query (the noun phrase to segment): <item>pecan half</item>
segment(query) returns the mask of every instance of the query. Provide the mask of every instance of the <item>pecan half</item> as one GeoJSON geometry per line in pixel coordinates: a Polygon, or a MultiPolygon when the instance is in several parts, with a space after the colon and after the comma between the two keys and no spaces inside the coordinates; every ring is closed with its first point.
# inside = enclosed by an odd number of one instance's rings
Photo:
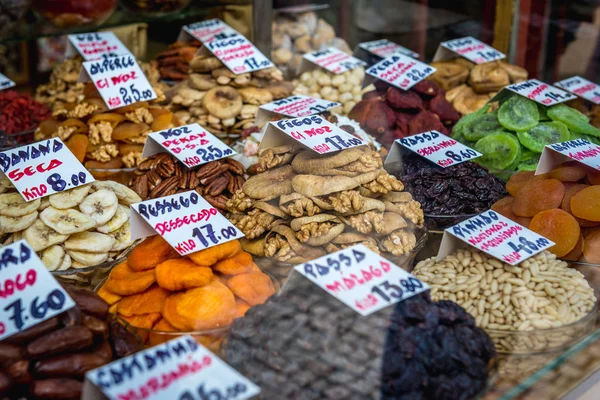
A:
{"type": "Polygon", "coordinates": [[[174,176],[163,181],[153,189],[149,194],[149,198],[154,198],[161,197],[169,195],[166,193],[173,192],[169,194],[172,194],[176,193],[176,190],[179,183],[179,178],[174,176]]]}
{"type": "Polygon", "coordinates": [[[237,175],[244,175],[245,171],[243,164],[233,159],[229,158],[224,160],[228,165],[228,170],[237,175]]]}
{"type": "Polygon", "coordinates": [[[157,165],[155,170],[158,174],[160,176],[164,178],[170,177],[175,173],[176,167],[172,160],[168,160],[157,165]]]}
{"type": "Polygon", "coordinates": [[[224,210],[226,209],[227,197],[221,194],[217,196],[206,196],[204,197],[207,202],[216,208],[220,210],[224,210]]]}
{"type": "Polygon", "coordinates": [[[213,181],[208,185],[207,185],[204,192],[211,196],[215,196],[220,194],[227,188],[229,180],[226,176],[220,176],[213,181]]]}

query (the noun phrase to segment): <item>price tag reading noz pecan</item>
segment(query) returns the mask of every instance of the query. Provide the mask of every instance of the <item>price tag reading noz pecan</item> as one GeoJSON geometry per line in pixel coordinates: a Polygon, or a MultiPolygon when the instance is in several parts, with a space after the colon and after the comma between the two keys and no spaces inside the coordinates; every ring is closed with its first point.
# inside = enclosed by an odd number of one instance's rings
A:
{"type": "Polygon", "coordinates": [[[470,36],[443,42],[439,45],[471,61],[476,64],[481,64],[506,58],[506,55],[486,44],[470,36]]]}
{"type": "Polygon", "coordinates": [[[435,68],[429,65],[401,54],[395,54],[366,69],[366,74],[386,82],[394,86],[404,90],[408,90],[416,84],[435,72],[435,68]]]}
{"type": "Polygon", "coordinates": [[[506,86],[505,88],[511,91],[545,106],[550,106],[577,98],[576,96],[553,86],[535,79],[530,79],[530,80],[506,86]]]}
{"type": "Polygon", "coordinates": [[[83,62],[83,68],[87,74],[87,78],[92,81],[94,85],[98,90],[102,98],[109,109],[114,109],[138,102],[156,99],[157,95],[139,66],[132,54],[106,58],[100,60],[83,62]]]}
{"type": "Polygon", "coordinates": [[[402,54],[415,59],[419,57],[419,54],[386,39],[382,39],[373,41],[360,43],[359,47],[371,53],[380,57],[385,58],[397,53],[402,54]]]}
{"type": "Polygon", "coordinates": [[[65,191],[94,181],[93,177],[84,167],[59,138],[53,138],[5,151],[0,153],[0,166],[2,173],[6,175],[24,199],[27,202],[59,192],[65,191]]]}
{"type": "Polygon", "coordinates": [[[186,335],[115,361],[86,373],[86,381],[84,385],[82,398],[87,399],[107,398],[111,400],[140,399],[213,400],[244,400],[260,394],[260,388],[232,368],[200,344],[199,345],[192,336],[186,335]]]}
{"type": "Polygon", "coordinates": [[[489,210],[453,226],[445,230],[437,257],[438,261],[449,254],[463,242],[511,265],[516,265],[530,257],[554,245],[555,243],[493,211],[489,210]]]}
{"type": "Polygon", "coordinates": [[[295,267],[295,270],[302,274],[327,292],[363,316],[369,315],[384,308],[429,289],[428,285],[361,244],[359,244],[322,257],[307,263],[295,267]]]}
{"type": "Polygon", "coordinates": [[[14,82],[4,75],[2,74],[0,74],[0,91],[3,90],[10,88],[15,86],[15,82],[14,82]]]}
{"type": "Polygon", "coordinates": [[[128,49],[116,36],[113,32],[93,32],[89,33],[83,33],[68,35],[69,42],[67,46],[67,52],[66,57],[69,58],[75,55],[75,51],[81,55],[85,61],[90,61],[100,59],[104,57],[112,57],[131,53],[128,49]]]}
{"type": "Polygon", "coordinates": [[[550,172],[553,168],[566,161],[572,160],[577,161],[600,171],[600,146],[592,143],[585,139],[576,139],[570,141],[554,144],[546,145],[543,151],[535,173],[536,175],[550,172]]]}
{"type": "Polygon", "coordinates": [[[158,232],[181,256],[244,237],[243,233],[232,224],[202,197],[196,191],[192,190],[187,192],[145,201],[131,205],[132,212],[131,219],[131,234],[133,240],[154,235],[158,232]]]}
{"type": "Polygon", "coordinates": [[[578,96],[595,104],[600,104],[600,86],[590,81],[578,76],[575,76],[555,83],[556,86],[566,90],[578,96]]]}
{"type": "Polygon", "coordinates": [[[211,51],[229,70],[236,74],[247,73],[268,68],[274,67],[273,63],[266,57],[246,38],[241,33],[224,39],[216,39],[204,44],[206,48],[211,51]]]}
{"type": "MultiPolygon", "coordinates": [[[[182,27],[182,30],[189,35],[204,44],[216,40],[225,39],[239,34],[237,31],[219,19],[213,19],[190,24],[182,27]]],[[[181,34],[179,40],[183,39],[181,34]]]]}
{"type": "Polygon", "coordinates": [[[23,331],[39,323],[75,306],[74,302],[65,291],[51,275],[34,251],[24,239],[0,248],[0,341],[8,337],[23,331]]]}
{"type": "Polygon", "coordinates": [[[236,154],[236,152],[213,135],[204,129],[198,123],[192,124],[150,133],[146,142],[142,155],[145,158],[166,150],[183,163],[186,167],[191,168],[216,160],[236,154]]]}
{"type": "MultiPolygon", "coordinates": [[[[366,66],[366,63],[334,47],[331,47],[326,49],[304,54],[303,59],[308,61],[335,74],[340,74],[357,68],[366,66]]],[[[306,68],[302,66],[300,68],[303,72],[306,68]]]]}

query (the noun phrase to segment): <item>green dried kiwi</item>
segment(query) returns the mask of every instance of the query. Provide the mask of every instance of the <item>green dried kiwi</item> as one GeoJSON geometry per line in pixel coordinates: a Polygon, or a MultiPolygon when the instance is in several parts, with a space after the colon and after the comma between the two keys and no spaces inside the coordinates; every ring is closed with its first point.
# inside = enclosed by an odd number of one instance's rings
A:
{"type": "Polygon", "coordinates": [[[474,160],[492,170],[504,170],[511,166],[520,155],[520,148],[521,146],[517,138],[513,134],[507,133],[501,133],[497,134],[489,135],[479,140],[473,148],[484,155],[474,160]]]}
{"type": "Polygon", "coordinates": [[[584,139],[588,140],[590,143],[594,143],[595,144],[600,145],[600,138],[588,135],[586,135],[572,131],[570,131],[570,136],[569,140],[584,139]]]}
{"type": "Polygon", "coordinates": [[[481,115],[485,114],[489,109],[492,106],[488,104],[480,109],[470,114],[468,114],[459,119],[459,120],[453,127],[451,136],[456,140],[462,142],[464,137],[464,131],[467,126],[474,120],[481,115]]]}
{"type": "Polygon", "coordinates": [[[539,153],[541,153],[546,145],[568,141],[570,138],[570,134],[568,128],[561,122],[554,121],[552,122],[542,122],[527,131],[517,132],[517,136],[522,145],[532,151],[539,153]]]}
{"type": "Polygon", "coordinates": [[[495,134],[505,132],[504,128],[498,123],[497,111],[494,112],[483,114],[473,119],[471,123],[465,126],[463,130],[463,134],[466,139],[470,141],[476,141],[490,134],[495,134]]]}
{"type": "Polygon", "coordinates": [[[500,107],[498,113],[498,119],[500,124],[505,128],[512,131],[524,131],[532,128],[539,123],[539,112],[536,103],[519,95],[514,95],[504,102],[500,107]]]}
{"type": "Polygon", "coordinates": [[[552,120],[561,122],[567,126],[571,131],[592,136],[600,137],[600,130],[589,124],[589,120],[586,115],[575,109],[562,104],[558,104],[548,108],[547,114],[552,120]]]}
{"type": "Polygon", "coordinates": [[[539,114],[539,121],[551,121],[550,117],[547,114],[547,107],[542,105],[536,102],[539,114]]]}
{"type": "Polygon", "coordinates": [[[521,155],[521,159],[517,167],[517,171],[535,171],[537,168],[541,154],[539,153],[535,153],[529,150],[524,150],[521,155]]]}
{"type": "MultiPolygon", "coordinates": [[[[523,147],[519,145],[517,155],[512,163],[506,168],[504,169],[511,171],[512,171],[516,170],[522,159],[523,147]]],[[[515,136],[511,134],[511,136],[513,136],[514,137],[515,136]]]]}

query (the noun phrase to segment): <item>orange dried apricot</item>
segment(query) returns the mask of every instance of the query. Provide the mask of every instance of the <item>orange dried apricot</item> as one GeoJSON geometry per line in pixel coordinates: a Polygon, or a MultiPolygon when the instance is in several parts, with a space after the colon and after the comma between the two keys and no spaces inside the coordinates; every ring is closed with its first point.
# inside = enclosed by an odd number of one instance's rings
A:
{"type": "Polygon", "coordinates": [[[97,293],[108,305],[112,305],[120,301],[122,297],[109,291],[104,287],[106,286],[102,286],[98,291],[97,293]]]}
{"type": "Polygon", "coordinates": [[[112,139],[116,141],[120,141],[140,136],[142,133],[146,132],[150,129],[147,124],[143,123],[124,122],[115,127],[112,133],[112,139]]]}
{"type": "Polygon", "coordinates": [[[117,310],[119,302],[117,302],[113,304],[108,308],[109,313],[113,314],[117,314],[117,310]]]}
{"type": "Polygon", "coordinates": [[[590,185],[600,185],[600,171],[596,170],[588,169],[587,174],[587,179],[590,185]]]}
{"type": "Polygon", "coordinates": [[[138,328],[142,328],[139,330],[137,330],[138,336],[139,335],[143,342],[147,342],[149,336],[149,332],[143,330],[148,330],[152,329],[155,325],[161,318],[161,313],[152,313],[150,314],[137,315],[129,317],[120,316],[132,326],[138,328]]]}
{"type": "Polygon", "coordinates": [[[584,239],[583,234],[580,234],[579,241],[578,239],[577,243],[573,249],[569,253],[562,257],[563,259],[571,261],[576,261],[580,259],[583,253],[585,240],[584,239]]]}
{"type": "Polygon", "coordinates": [[[220,261],[213,265],[212,269],[223,274],[230,275],[236,275],[246,273],[251,271],[253,263],[252,256],[248,253],[244,251],[240,251],[232,257],[220,261]]]}
{"type": "Polygon", "coordinates": [[[154,270],[147,270],[149,271],[137,272],[133,271],[122,278],[116,278],[111,274],[104,285],[105,289],[115,294],[123,296],[127,296],[143,292],[145,290],[151,286],[155,281],[155,277],[154,270]]]}
{"type": "Polygon", "coordinates": [[[490,208],[507,218],[525,227],[528,227],[531,220],[531,218],[527,217],[520,217],[514,214],[512,210],[512,205],[514,201],[514,197],[510,196],[507,196],[495,202],[490,208]]]}
{"type": "Polygon", "coordinates": [[[596,264],[600,264],[600,230],[595,230],[595,231],[586,236],[584,242],[584,247],[583,251],[584,259],[587,262],[596,264]]]}
{"type": "Polygon", "coordinates": [[[559,180],[563,182],[576,182],[582,179],[586,176],[586,172],[584,168],[580,165],[570,163],[566,163],[558,166],[553,169],[549,172],[549,177],[555,179],[559,180]]]}
{"type": "Polygon", "coordinates": [[[587,220],[596,222],[600,222],[600,185],[595,185],[583,189],[577,193],[572,197],[570,202],[571,210],[574,216],[587,220]]]}
{"type": "Polygon", "coordinates": [[[589,185],[583,184],[574,184],[567,188],[565,185],[565,194],[561,203],[561,208],[566,211],[566,212],[571,213],[571,208],[570,203],[573,196],[580,191],[588,187],[589,187],[589,185]]]}
{"type": "Polygon", "coordinates": [[[42,134],[44,138],[48,138],[53,137],[55,132],[57,131],[60,124],[60,121],[59,121],[52,118],[44,120],[40,123],[38,127],[38,131],[42,134]]]}
{"type": "Polygon", "coordinates": [[[572,215],[561,209],[555,209],[547,210],[540,212],[533,217],[529,227],[533,231],[553,241],[555,245],[547,249],[558,257],[562,257],[569,253],[574,248],[578,241],[581,233],[579,225],[577,221],[572,215]]]}
{"type": "Polygon", "coordinates": [[[135,295],[125,297],[121,300],[117,309],[119,314],[125,316],[129,316],[153,313],[160,313],[165,299],[167,298],[170,292],[156,285],[150,286],[150,288],[143,292],[135,295]]]}
{"type": "Polygon", "coordinates": [[[269,276],[268,276],[262,272],[249,272],[251,273],[242,274],[233,276],[227,280],[227,285],[235,295],[243,300],[252,306],[264,303],[275,292],[273,284],[269,276]]]}
{"type": "Polygon", "coordinates": [[[123,161],[119,158],[115,158],[110,161],[106,162],[101,162],[93,160],[87,161],[85,163],[85,167],[88,169],[114,169],[121,168],[123,165],[123,161]]]}
{"type": "Polygon", "coordinates": [[[110,112],[108,113],[104,113],[93,115],[88,121],[89,125],[96,123],[103,122],[109,122],[113,129],[120,123],[125,120],[125,116],[114,112],[110,112]]]}
{"type": "Polygon", "coordinates": [[[521,171],[516,173],[510,177],[506,184],[506,189],[510,195],[515,196],[522,188],[527,183],[531,181],[536,181],[541,180],[548,179],[548,174],[535,175],[535,171],[521,171]]]}
{"type": "Polygon", "coordinates": [[[155,272],[157,283],[162,287],[169,290],[174,291],[205,286],[210,283],[213,276],[212,268],[198,266],[190,260],[185,258],[176,258],[162,262],[156,267],[155,272]]]}
{"type": "Polygon", "coordinates": [[[112,111],[117,113],[124,114],[131,112],[138,108],[148,108],[150,103],[143,101],[139,102],[133,103],[132,104],[125,106],[112,110],[112,111]]]}
{"type": "Polygon", "coordinates": [[[152,131],[157,131],[166,129],[170,127],[172,122],[173,117],[173,113],[165,108],[159,107],[149,107],[149,111],[152,115],[154,119],[152,123],[151,122],[151,127],[152,131]]]}
{"type": "Polygon", "coordinates": [[[123,143],[119,145],[119,155],[124,156],[128,154],[137,152],[141,153],[143,150],[144,145],[140,144],[133,144],[123,143]]]}
{"type": "Polygon", "coordinates": [[[83,134],[74,134],[67,140],[66,144],[69,149],[81,163],[84,160],[87,152],[87,147],[89,143],[88,135],[83,134]]]}
{"type": "Polygon", "coordinates": [[[60,126],[64,127],[73,128],[72,134],[87,134],[88,130],[88,125],[85,124],[85,123],[78,119],[74,118],[69,118],[61,123],[60,126]]]}
{"type": "Polygon", "coordinates": [[[249,304],[242,300],[238,298],[236,298],[236,313],[234,319],[240,318],[244,316],[247,311],[251,306],[249,304]]]}
{"type": "MultiPolygon", "coordinates": [[[[173,339],[173,335],[166,333],[151,332],[149,335],[149,346],[155,346],[161,344],[172,339],[173,339]]],[[[153,326],[153,331],[168,332],[175,332],[178,330],[170,324],[163,318],[157,323],[153,326]]]]}
{"type": "Polygon", "coordinates": [[[101,99],[100,93],[92,82],[87,82],[85,85],[83,92],[84,97],[86,101],[89,99],[96,98],[101,99]]]}
{"type": "Polygon", "coordinates": [[[518,216],[527,217],[532,217],[541,211],[557,208],[561,205],[565,190],[563,185],[559,180],[553,179],[547,179],[543,180],[533,180],[525,184],[515,197],[512,207],[512,211],[518,216]]]}
{"type": "Polygon", "coordinates": [[[159,264],[174,256],[175,250],[170,246],[168,242],[159,235],[155,235],[146,239],[136,247],[133,250],[129,256],[127,262],[130,268],[136,271],[141,271],[153,268],[159,264]]]}
{"type": "Polygon", "coordinates": [[[188,255],[191,260],[198,265],[203,266],[211,266],[220,261],[231,257],[242,249],[238,240],[234,240],[199,251],[188,255]]]}

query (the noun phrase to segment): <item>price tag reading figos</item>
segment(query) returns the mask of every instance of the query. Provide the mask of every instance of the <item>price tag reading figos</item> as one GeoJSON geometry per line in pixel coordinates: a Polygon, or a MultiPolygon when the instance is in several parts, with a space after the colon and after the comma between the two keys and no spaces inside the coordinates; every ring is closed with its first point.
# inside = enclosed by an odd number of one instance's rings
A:
{"type": "Polygon", "coordinates": [[[260,388],[239,373],[197,342],[192,336],[186,335],[118,360],[86,373],[82,398],[87,399],[107,398],[111,400],[139,399],[210,400],[244,400],[260,394],[260,388]]]}
{"type": "MultiPolygon", "coordinates": [[[[366,74],[390,84],[401,89],[406,90],[411,88],[416,84],[435,72],[435,68],[429,65],[401,54],[395,54],[366,69],[366,74]]],[[[369,83],[367,80],[365,84],[369,83]]]]}
{"type": "Polygon", "coordinates": [[[15,82],[14,82],[4,75],[2,74],[0,74],[0,91],[3,90],[10,88],[15,86],[15,82]]]}
{"type": "Polygon", "coordinates": [[[600,104],[600,86],[590,81],[578,76],[574,76],[574,77],[560,81],[554,84],[558,87],[566,90],[578,96],[595,104],[600,104]]]}
{"type": "MultiPolygon", "coordinates": [[[[183,26],[183,31],[192,37],[204,44],[216,40],[228,38],[239,34],[237,31],[219,19],[212,19],[183,26]]],[[[181,34],[178,40],[182,40],[182,36],[181,34]]]]}
{"type": "Polygon", "coordinates": [[[305,64],[300,66],[301,71],[307,70],[305,60],[311,63],[327,70],[335,74],[340,74],[344,72],[352,70],[356,68],[366,66],[366,63],[334,47],[331,47],[326,49],[304,54],[302,63],[305,64]]]}
{"type": "Polygon", "coordinates": [[[166,150],[183,163],[186,167],[191,168],[216,160],[236,154],[232,149],[198,124],[192,124],[179,127],[150,133],[146,142],[142,155],[145,158],[166,150]]]}
{"type": "Polygon", "coordinates": [[[532,79],[527,81],[506,86],[506,89],[525,97],[545,106],[549,106],[577,98],[576,96],[570,93],[564,91],[551,85],[547,84],[535,79],[532,79]]]}
{"type": "Polygon", "coordinates": [[[553,168],[566,161],[572,160],[577,161],[600,171],[600,146],[592,143],[585,139],[576,139],[570,141],[547,145],[545,147],[540,158],[536,171],[536,175],[550,172],[553,168]]]}
{"type": "Polygon", "coordinates": [[[54,138],[5,151],[0,153],[0,169],[8,178],[27,202],[59,192],[65,191],[94,181],[93,177],[84,167],[59,138],[54,138]]]}
{"type": "Polygon", "coordinates": [[[461,241],[511,265],[516,265],[548,248],[552,247],[555,243],[503,216],[491,210],[487,211],[453,226],[445,230],[437,257],[438,261],[447,255],[458,246],[457,241],[461,241]]]}
{"type": "Polygon", "coordinates": [[[75,306],[74,302],[48,271],[34,251],[24,239],[0,248],[0,342],[8,337],[23,331],[35,325],[75,306]]]}
{"type": "Polygon", "coordinates": [[[476,64],[481,64],[506,58],[506,55],[486,44],[470,36],[443,42],[439,45],[463,57],[476,64]]]}
{"type": "Polygon", "coordinates": [[[131,205],[132,212],[131,219],[131,235],[133,240],[154,235],[158,232],[181,256],[244,237],[243,233],[232,224],[201,196],[195,190],[187,192],[145,201],[131,205]]]}
{"type": "Polygon", "coordinates": [[[255,123],[259,126],[273,115],[282,115],[293,118],[310,116],[310,115],[322,113],[334,107],[340,106],[340,103],[302,95],[295,95],[287,98],[274,101],[260,106],[255,123]]]}
{"type": "Polygon", "coordinates": [[[88,77],[93,83],[98,90],[102,98],[109,109],[114,109],[138,102],[156,99],[157,95],[144,74],[133,56],[130,54],[121,56],[106,58],[96,61],[91,61],[83,62],[83,67],[88,77]]]}
{"type": "Polygon", "coordinates": [[[247,73],[268,68],[274,67],[271,61],[266,57],[246,38],[240,34],[224,39],[216,39],[209,42],[205,43],[206,49],[210,50],[229,70],[236,74],[247,73]]]}
{"type": "Polygon", "coordinates": [[[359,244],[322,257],[307,263],[296,266],[295,270],[302,274],[327,292],[363,316],[369,315],[390,305],[404,300],[430,288],[427,284],[419,280],[401,268],[385,259],[362,244],[359,244]]]}
{"type": "Polygon", "coordinates": [[[68,43],[66,57],[69,58],[73,56],[75,51],[81,55],[85,61],[90,61],[100,59],[104,57],[112,57],[131,53],[127,48],[116,36],[113,32],[93,32],[91,33],[84,33],[68,35],[69,45],[68,43]]]}
{"type": "Polygon", "coordinates": [[[418,58],[419,54],[412,51],[404,47],[390,41],[386,39],[382,39],[373,41],[360,43],[359,47],[369,52],[382,58],[386,58],[394,54],[398,53],[413,58],[418,58]]]}

